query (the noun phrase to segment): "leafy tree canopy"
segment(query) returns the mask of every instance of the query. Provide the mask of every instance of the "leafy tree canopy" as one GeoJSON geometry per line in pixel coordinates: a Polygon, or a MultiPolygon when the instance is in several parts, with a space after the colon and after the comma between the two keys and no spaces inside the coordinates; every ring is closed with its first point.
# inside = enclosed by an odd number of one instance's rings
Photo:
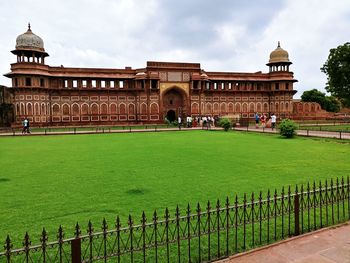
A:
{"type": "Polygon", "coordinates": [[[313,90],[306,91],[302,94],[301,98],[303,102],[316,102],[320,104],[321,108],[327,111],[332,112],[338,112],[340,109],[340,103],[337,98],[336,98],[332,96],[327,96],[322,92],[316,89],[311,89],[313,90]]]}
{"type": "Polygon", "coordinates": [[[327,60],[321,69],[327,76],[327,83],[326,90],[336,97],[342,100],[343,104],[350,107],[350,43],[348,42],[344,44],[330,50],[330,53],[327,60]]]}

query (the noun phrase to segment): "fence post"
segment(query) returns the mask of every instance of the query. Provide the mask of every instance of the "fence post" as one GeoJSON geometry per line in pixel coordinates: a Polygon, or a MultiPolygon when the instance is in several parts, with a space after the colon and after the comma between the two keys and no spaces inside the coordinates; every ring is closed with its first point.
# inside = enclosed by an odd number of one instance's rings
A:
{"type": "Polygon", "coordinates": [[[207,219],[208,225],[207,229],[208,239],[208,261],[211,261],[211,209],[210,202],[208,199],[207,206],[207,219]]]}
{"type": "Polygon", "coordinates": [[[13,246],[11,242],[11,240],[8,234],[7,236],[5,246],[6,247],[4,247],[6,251],[5,252],[6,257],[7,261],[7,263],[10,263],[11,261],[11,250],[13,246]]]}
{"type": "Polygon", "coordinates": [[[296,186],[295,194],[294,199],[294,214],[295,220],[294,225],[295,223],[295,229],[294,233],[296,236],[300,234],[299,217],[299,198],[298,187],[296,186]]]}
{"type": "Polygon", "coordinates": [[[168,208],[166,208],[165,213],[165,225],[166,241],[166,247],[167,261],[168,263],[170,262],[170,258],[169,241],[169,217],[170,217],[168,208]]]}
{"type": "Polygon", "coordinates": [[[26,232],[23,243],[24,248],[25,256],[26,257],[25,262],[29,262],[29,254],[31,242],[30,239],[28,232],[26,232]]]}
{"type": "Polygon", "coordinates": [[[339,131],[339,138],[342,139],[342,133],[343,132],[339,131]]]}
{"type": "Polygon", "coordinates": [[[157,236],[158,234],[157,229],[158,219],[156,210],[155,209],[153,216],[154,233],[154,240],[155,256],[155,263],[158,263],[158,243],[157,236]]]}
{"type": "Polygon", "coordinates": [[[190,263],[191,261],[191,225],[191,215],[190,204],[188,203],[186,214],[187,233],[188,250],[188,259],[190,263]]]}
{"type": "Polygon", "coordinates": [[[47,233],[44,227],[42,233],[40,240],[41,242],[42,254],[42,258],[43,262],[47,262],[46,259],[46,250],[48,238],[47,233]]]}
{"type": "Polygon", "coordinates": [[[78,223],[77,222],[75,229],[75,240],[74,238],[71,242],[71,249],[72,263],[80,263],[81,261],[81,242],[80,235],[81,233],[80,228],[78,223]]]}
{"type": "Polygon", "coordinates": [[[134,223],[132,219],[131,215],[129,215],[128,224],[129,228],[129,232],[130,248],[130,259],[131,261],[129,262],[133,263],[134,261],[134,252],[133,235],[133,223],[134,223]]]}
{"type": "Polygon", "coordinates": [[[118,215],[115,223],[115,224],[117,236],[117,262],[120,263],[121,259],[120,241],[120,227],[121,229],[120,219],[118,215]]]}
{"type": "Polygon", "coordinates": [[[198,261],[200,262],[202,261],[201,250],[201,208],[199,202],[197,204],[197,211],[196,209],[197,215],[197,225],[198,225],[197,229],[198,233],[197,232],[198,236],[198,261]]]}
{"type": "Polygon", "coordinates": [[[146,225],[147,221],[146,216],[144,211],[143,210],[142,217],[142,221],[141,219],[142,227],[142,246],[143,258],[143,262],[146,262],[146,225]]]}
{"type": "Polygon", "coordinates": [[[175,215],[176,217],[176,232],[177,248],[177,256],[178,262],[181,262],[181,258],[180,241],[181,243],[180,234],[180,212],[178,204],[177,206],[175,215]]]}

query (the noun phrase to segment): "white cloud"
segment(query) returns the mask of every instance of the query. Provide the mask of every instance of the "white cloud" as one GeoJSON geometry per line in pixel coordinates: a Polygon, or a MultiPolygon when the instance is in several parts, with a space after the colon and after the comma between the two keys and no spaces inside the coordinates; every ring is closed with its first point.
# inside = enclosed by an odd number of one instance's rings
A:
{"type": "MultiPolygon", "coordinates": [[[[330,1],[326,0],[287,0],[283,1],[271,0],[236,1],[224,0],[219,3],[208,0],[180,0],[176,1],[164,0],[139,1],[135,0],[52,0],[48,2],[43,0],[14,0],[0,2],[0,7],[2,11],[0,32],[1,36],[0,51],[1,62],[0,71],[3,75],[10,71],[10,64],[16,61],[10,50],[14,49],[16,36],[25,32],[27,23],[31,21],[33,31],[44,39],[46,51],[51,55],[47,60],[48,65],[59,65],[79,67],[123,68],[130,65],[134,68],[145,67],[147,60],[158,60],[192,62],[199,62],[205,70],[212,71],[266,72],[268,68],[264,65],[268,62],[270,52],[276,48],[277,41],[281,41],[282,47],[288,51],[293,64],[291,68],[299,81],[296,85],[299,97],[304,89],[321,89],[325,86],[326,76],[320,72],[320,68],[327,58],[330,49],[346,42],[350,25],[350,6],[347,0],[330,1]]],[[[9,79],[1,76],[0,84],[10,85],[9,79]]]]}

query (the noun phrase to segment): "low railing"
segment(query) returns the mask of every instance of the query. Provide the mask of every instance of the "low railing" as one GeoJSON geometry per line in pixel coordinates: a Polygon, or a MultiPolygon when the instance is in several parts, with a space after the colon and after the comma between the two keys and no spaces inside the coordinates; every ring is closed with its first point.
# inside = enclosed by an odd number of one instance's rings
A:
{"type": "MultiPolygon", "coordinates": [[[[30,129],[30,133],[40,135],[63,134],[70,134],[93,133],[99,133],[97,134],[106,133],[124,132],[147,131],[175,130],[180,130],[187,127],[184,125],[180,126],[170,125],[157,125],[151,124],[153,125],[145,125],[139,126],[135,125],[131,126],[102,126],[90,127],[86,126],[72,127],[45,127],[40,128],[36,127],[30,129]]],[[[18,128],[8,128],[0,130],[0,134],[14,136],[27,134],[22,132],[22,129],[18,128]]],[[[190,127],[196,129],[208,129],[211,127],[206,125],[202,126],[190,127]]]]}
{"type": "Polygon", "coordinates": [[[291,187],[282,190],[279,197],[276,190],[272,194],[269,190],[264,200],[261,191],[257,197],[253,192],[249,197],[245,194],[241,203],[236,195],[232,204],[227,197],[223,205],[219,200],[213,205],[209,201],[203,209],[199,203],[192,211],[189,204],[184,215],[180,215],[180,208],[176,208],[174,218],[167,208],[162,219],[156,211],[150,219],[143,213],[141,219],[141,224],[136,224],[130,215],[126,226],[122,226],[118,216],[113,226],[109,226],[104,219],[100,230],[95,230],[91,222],[88,223],[86,234],[82,234],[80,225],[76,224],[74,237],[65,239],[62,227],[58,229],[57,240],[49,242],[47,232],[43,229],[39,245],[33,245],[27,232],[21,248],[13,248],[12,240],[7,236],[4,247],[4,251],[0,253],[0,262],[202,262],[211,261],[273,242],[293,236],[350,220],[350,184],[348,176],[345,182],[345,179],[316,184],[296,187],[292,193],[291,187]]]}

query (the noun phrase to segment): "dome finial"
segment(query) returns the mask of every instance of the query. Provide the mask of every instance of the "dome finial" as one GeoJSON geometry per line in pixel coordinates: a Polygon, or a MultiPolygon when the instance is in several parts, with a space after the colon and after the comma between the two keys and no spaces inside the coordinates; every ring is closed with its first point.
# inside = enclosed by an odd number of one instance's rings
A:
{"type": "Polygon", "coordinates": [[[278,47],[280,47],[280,41],[278,41],[278,47]]]}
{"type": "Polygon", "coordinates": [[[28,31],[31,31],[31,26],[29,21],[28,26],[28,31]]]}

